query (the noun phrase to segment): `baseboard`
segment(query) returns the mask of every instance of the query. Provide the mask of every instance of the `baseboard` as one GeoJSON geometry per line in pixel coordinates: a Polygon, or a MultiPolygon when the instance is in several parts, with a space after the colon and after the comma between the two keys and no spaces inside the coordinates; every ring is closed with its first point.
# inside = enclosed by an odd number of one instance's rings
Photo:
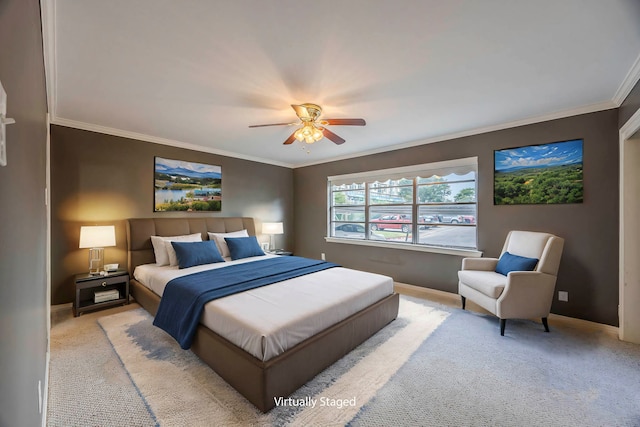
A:
{"type": "Polygon", "coordinates": [[[441,302],[453,306],[457,305],[460,306],[460,299],[459,295],[444,291],[398,282],[394,282],[394,289],[397,293],[419,297],[420,297],[441,302]]]}
{"type": "Polygon", "coordinates": [[[619,328],[614,326],[588,321],[583,319],[573,318],[561,315],[550,313],[548,318],[550,323],[556,323],[564,326],[595,332],[601,332],[617,339],[619,339],[619,328]]]}
{"type": "Polygon", "coordinates": [[[71,310],[73,306],[73,303],[67,303],[63,304],[51,305],[50,310],[51,313],[63,311],[67,310],[71,310]]]}
{"type": "Polygon", "coordinates": [[[43,396],[42,406],[40,407],[41,413],[42,427],[46,427],[48,418],[48,408],[49,386],[50,358],[50,350],[48,347],[45,357],[45,371],[44,384],[42,392],[43,396]]]}
{"type": "MultiPolygon", "coordinates": [[[[427,299],[441,303],[453,307],[461,308],[461,300],[458,294],[397,282],[394,282],[394,288],[398,293],[427,299]]],[[[555,325],[595,332],[602,332],[619,340],[619,328],[614,326],[584,320],[551,313],[548,318],[551,325],[555,325]]],[[[471,301],[467,299],[467,309],[474,311],[490,314],[489,312],[476,305],[471,301]]],[[[539,322],[541,319],[533,319],[539,322]]]]}

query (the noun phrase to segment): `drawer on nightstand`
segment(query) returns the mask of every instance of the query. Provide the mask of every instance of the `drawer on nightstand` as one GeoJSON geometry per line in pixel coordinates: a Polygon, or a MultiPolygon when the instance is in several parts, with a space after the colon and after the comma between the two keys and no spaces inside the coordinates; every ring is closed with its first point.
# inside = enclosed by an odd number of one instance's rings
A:
{"type": "Polygon", "coordinates": [[[103,277],[99,276],[95,276],[95,278],[79,281],[76,283],[77,289],[84,289],[102,287],[106,287],[110,285],[119,284],[128,281],[128,277],[124,276],[103,277]]]}

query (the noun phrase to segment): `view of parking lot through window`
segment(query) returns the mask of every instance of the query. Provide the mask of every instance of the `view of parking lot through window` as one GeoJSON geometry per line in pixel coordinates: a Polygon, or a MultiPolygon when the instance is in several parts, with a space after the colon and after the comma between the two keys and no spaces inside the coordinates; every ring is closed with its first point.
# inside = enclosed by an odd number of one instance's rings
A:
{"type": "Polygon", "coordinates": [[[330,207],[329,236],[338,238],[383,241],[449,248],[476,249],[477,206],[476,197],[476,172],[474,167],[471,171],[458,168],[454,172],[438,175],[429,170],[407,174],[408,177],[390,177],[386,179],[382,176],[355,178],[353,183],[346,183],[344,179],[335,182],[329,181],[330,207]]]}

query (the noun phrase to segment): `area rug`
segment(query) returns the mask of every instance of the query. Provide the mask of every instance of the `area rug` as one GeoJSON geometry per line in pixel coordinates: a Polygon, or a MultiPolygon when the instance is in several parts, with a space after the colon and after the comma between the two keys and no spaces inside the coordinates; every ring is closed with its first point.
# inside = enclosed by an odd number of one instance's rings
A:
{"type": "Polygon", "coordinates": [[[398,318],[363,344],[318,375],[288,398],[281,401],[268,414],[263,414],[239,394],[191,352],[182,350],[174,340],[161,330],[153,326],[151,317],[143,308],[100,318],[99,323],[140,394],[161,426],[265,426],[269,425],[316,426],[344,425],[351,421],[441,324],[450,313],[401,296],[398,318]]]}

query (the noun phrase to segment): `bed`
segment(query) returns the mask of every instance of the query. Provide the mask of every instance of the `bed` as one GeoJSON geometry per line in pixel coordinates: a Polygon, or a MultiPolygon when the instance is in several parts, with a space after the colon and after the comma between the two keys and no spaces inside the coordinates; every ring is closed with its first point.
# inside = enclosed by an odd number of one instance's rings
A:
{"type": "MultiPolygon", "coordinates": [[[[199,323],[190,349],[241,394],[261,411],[266,412],[275,406],[275,398],[288,396],[320,372],[356,347],[397,317],[399,297],[393,292],[391,283],[391,291],[384,293],[366,292],[371,301],[359,302],[363,307],[339,321],[326,325],[308,337],[302,337],[278,351],[278,345],[262,345],[264,353],[260,353],[237,342],[223,330],[214,330],[218,322],[209,320],[209,327],[199,323]]],[[[128,219],[127,224],[128,248],[128,266],[131,277],[130,285],[133,298],[152,315],[156,314],[161,298],[158,289],[148,283],[141,283],[147,280],[144,275],[145,268],[156,262],[150,236],[174,236],[201,233],[203,241],[208,239],[208,233],[225,233],[247,230],[248,235],[255,235],[255,225],[252,218],[229,217],[225,218],[156,218],[128,219]]],[[[318,274],[327,274],[321,280],[333,282],[337,274],[353,274],[349,281],[364,280],[368,277],[390,279],[382,276],[348,270],[331,269],[292,280],[318,281],[318,274]]],[[[247,295],[233,295],[208,304],[233,301],[232,310],[243,304],[247,295]]],[[[264,287],[287,294],[288,283],[282,282],[264,287]]],[[[207,323],[206,318],[212,316],[204,314],[202,318],[202,323],[207,323]]],[[[299,335],[292,330],[291,335],[299,335]]]]}

